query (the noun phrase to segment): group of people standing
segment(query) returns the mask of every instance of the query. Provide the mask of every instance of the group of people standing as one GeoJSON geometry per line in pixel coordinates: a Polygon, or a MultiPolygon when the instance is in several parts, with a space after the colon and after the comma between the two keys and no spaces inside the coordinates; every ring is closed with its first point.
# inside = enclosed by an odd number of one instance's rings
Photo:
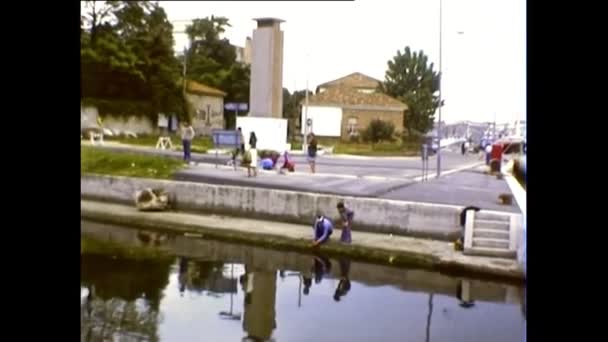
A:
{"type": "MultiPolygon", "coordinates": [[[[232,160],[235,164],[237,156],[241,155],[243,159],[242,164],[247,167],[248,173],[248,177],[256,177],[258,161],[257,145],[258,139],[254,131],[251,132],[249,138],[249,150],[245,151],[245,139],[243,135],[241,127],[237,127],[240,145],[233,154],[232,160]]],[[[191,159],[191,153],[192,141],[196,135],[193,127],[188,121],[181,124],[181,134],[184,157],[183,158],[186,163],[190,163],[191,159]]],[[[312,174],[316,172],[316,160],[318,149],[318,143],[314,133],[308,134],[307,159],[312,174]]],[[[284,159],[284,163],[280,170],[286,170],[293,172],[295,168],[295,163],[289,157],[286,150],[283,155],[284,159]]],[[[268,157],[262,160],[262,167],[265,169],[274,169],[279,157],[275,155],[275,158],[268,157]]]]}

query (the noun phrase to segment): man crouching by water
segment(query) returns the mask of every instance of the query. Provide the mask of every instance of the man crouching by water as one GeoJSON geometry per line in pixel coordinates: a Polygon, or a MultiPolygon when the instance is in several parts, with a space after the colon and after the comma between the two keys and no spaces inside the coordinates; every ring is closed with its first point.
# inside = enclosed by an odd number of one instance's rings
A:
{"type": "Polygon", "coordinates": [[[312,246],[316,247],[328,241],[333,231],[333,226],[330,220],[322,215],[318,215],[313,226],[314,236],[312,246]]]}

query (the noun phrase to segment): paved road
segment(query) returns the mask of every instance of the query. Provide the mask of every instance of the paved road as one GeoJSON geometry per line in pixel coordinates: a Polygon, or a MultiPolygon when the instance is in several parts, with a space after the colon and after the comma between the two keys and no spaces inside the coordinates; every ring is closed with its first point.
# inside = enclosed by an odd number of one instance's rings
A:
{"type": "Polygon", "coordinates": [[[439,179],[435,178],[423,183],[419,182],[395,189],[381,195],[382,198],[399,200],[424,202],[467,206],[472,205],[477,206],[483,209],[521,213],[519,207],[515,204],[508,206],[500,204],[498,200],[499,194],[506,193],[510,194],[511,191],[505,180],[499,180],[495,177],[487,175],[477,169],[470,169],[440,177],[439,179]]]}
{"type": "MultiPolygon", "coordinates": [[[[327,174],[341,175],[368,176],[411,179],[420,176],[422,163],[419,157],[368,157],[328,155],[317,157],[317,172],[327,174]]],[[[445,151],[442,155],[442,170],[446,171],[460,168],[481,161],[477,155],[468,155],[464,156],[451,151],[445,151]]],[[[182,153],[178,151],[158,150],[151,147],[144,147],[112,143],[108,143],[102,148],[118,151],[123,151],[159,155],[176,158],[182,158],[182,153]]],[[[216,160],[216,155],[192,153],[192,161],[199,163],[214,164],[219,161],[222,166],[231,158],[220,154],[216,160]]],[[[311,172],[304,155],[291,154],[296,164],[296,172],[301,173],[307,173],[311,172]]],[[[429,172],[434,172],[436,167],[436,156],[429,158],[429,172]]]]}
{"type": "MultiPolygon", "coordinates": [[[[474,205],[483,209],[512,212],[520,212],[518,205],[505,206],[498,203],[498,196],[502,193],[511,193],[506,182],[484,174],[479,167],[469,167],[479,161],[477,156],[463,156],[454,152],[444,152],[443,157],[444,172],[439,180],[431,176],[427,182],[419,182],[420,169],[420,160],[416,158],[376,158],[325,156],[318,158],[318,174],[311,174],[306,164],[304,156],[294,156],[297,167],[296,172],[281,176],[275,171],[259,171],[258,177],[248,178],[243,168],[235,169],[224,165],[229,157],[219,156],[224,163],[215,168],[215,157],[202,154],[193,154],[193,160],[199,163],[179,172],[173,177],[177,180],[252,187],[333,194],[337,195],[380,198],[465,206],[474,205]]],[[[181,152],[157,150],[152,148],[107,145],[103,148],[119,151],[128,151],[161,155],[181,159],[181,152]]],[[[435,166],[436,160],[433,156],[429,162],[431,167],[435,166]]]]}

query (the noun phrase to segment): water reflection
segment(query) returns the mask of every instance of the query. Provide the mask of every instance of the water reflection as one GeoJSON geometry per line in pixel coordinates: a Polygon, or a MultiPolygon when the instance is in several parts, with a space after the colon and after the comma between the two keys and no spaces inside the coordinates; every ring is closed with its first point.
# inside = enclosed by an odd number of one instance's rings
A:
{"type": "Polygon", "coordinates": [[[276,271],[269,271],[258,269],[245,265],[245,273],[241,278],[241,283],[243,287],[244,297],[244,308],[243,329],[247,334],[243,341],[269,341],[276,326],[276,313],[275,309],[276,295],[276,271]]]}
{"type": "Polygon", "coordinates": [[[340,298],[346,295],[350,291],[351,285],[349,277],[350,265],[350,260],[343,258],[339,259],[340,273],[340,279],[338,285],[336,288],[333,299],[337,302],[340,301],[340,298]]]}
{"type": "Polygon", "coordinates": [[[82,227],[84,247],[82,257],[82,341],[115,340],[189,341],[368,341],[372,340],[393,341],[409,340],[428,341],[520,341],[523,333],[523,320],[518,287],[449,277],[432,272],[370,265],[343,259],[333,260],[322,254],[308,255],[265,250],[260,248],[172,236],[156,237],[151,233],[116,227],[88,225],[82,227]],[[163,256],[152,252],[167,251],[163,256]],[[142,236],[150,237],[145,243],[142,236]]]}
{"type": "Polygon", "coordinates": [[[81,286],[85,288],[86,295],[83,299],[83,309],[81,315],[81,331],[85,341],[134,338],[158,340],[156,329],[159,322],[159,309],[163,288],[167,286],[171,260],[140,260],[118,259],[109,255],[92,255],[82,254],[81,259],[81,286]]]}

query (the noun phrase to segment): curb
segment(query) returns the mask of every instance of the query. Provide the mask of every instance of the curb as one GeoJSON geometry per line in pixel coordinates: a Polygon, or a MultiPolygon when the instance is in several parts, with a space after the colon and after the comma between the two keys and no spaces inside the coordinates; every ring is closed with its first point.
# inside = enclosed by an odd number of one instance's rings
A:
{"type": "Polygon", "coordinates": [[[438,271],[442,273],[504,281],[514,283],[520,283],[524,279],[522,269],[505,266],[500,264],[506,260],[496,259],[497,266],[479,265],[464,262],[458,258],[449,258],[440,254],[424,253],[408,250],[392,250],[380,248],[374,248],[355,244],[345,245],[335,241],[331,241],[317,249],[311,248],[309,239],[289,237],[272,234],[245,231],[236,229],[210,227],[189,223],[185,220],[179,222],[165,219],[161,216],[150,216],[136,212],[132,214],[113,213],[87,208],[85,204],[81,209],[81,218],[95,222],[162,231],[176,232],[196,236],[200,238],[250,244],[272,249],[295,251],[309,254],[318,251],[330,256],[346,256],[358,261],[366,261],[386,265],[408,267],[414,266],[438,271]]]}

